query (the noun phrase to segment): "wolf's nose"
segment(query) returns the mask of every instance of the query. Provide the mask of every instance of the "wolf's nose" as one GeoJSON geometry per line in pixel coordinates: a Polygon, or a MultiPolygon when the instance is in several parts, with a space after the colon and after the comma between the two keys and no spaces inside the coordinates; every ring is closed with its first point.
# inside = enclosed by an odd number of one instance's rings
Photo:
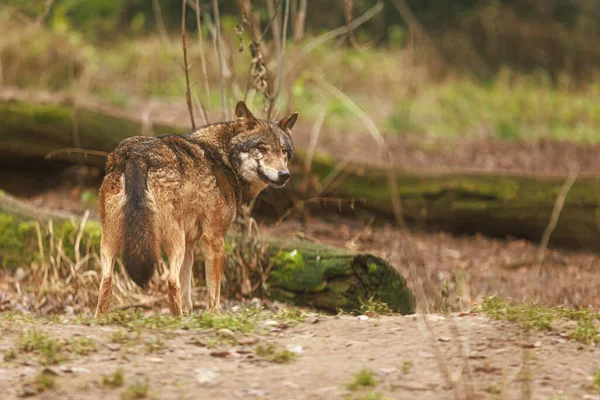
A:
{"type": "Polygon", "coordinates": [[[278,175],[279,179],[283,181],[284,180],[288,180],[290,176],[290,172],[287,170],[280,170],[278,173],[278,175]]]}

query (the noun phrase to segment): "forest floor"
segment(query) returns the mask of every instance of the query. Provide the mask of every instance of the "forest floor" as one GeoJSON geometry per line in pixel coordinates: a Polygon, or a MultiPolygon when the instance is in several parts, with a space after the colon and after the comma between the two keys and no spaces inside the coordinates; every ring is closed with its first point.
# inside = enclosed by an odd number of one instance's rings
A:
{"type": "Polygon", "coordinates": [[[276,399],[600,399],[600,349],[596,346],[575,341],[569,333],[574,321],[555,323],[550,331],[526,331],[517,323],[490,319],[484,313],[396,316],[326,316],[294,312],[230,311],[217,318],[206,314],[178,320],[165,316],[145,316],[129,312],[116,313],[98,323],[77,317],[36,318],[10,313],[0,314],[1,337],[0,388],[3,400],[30,396],[45,399],[276,399]]]}

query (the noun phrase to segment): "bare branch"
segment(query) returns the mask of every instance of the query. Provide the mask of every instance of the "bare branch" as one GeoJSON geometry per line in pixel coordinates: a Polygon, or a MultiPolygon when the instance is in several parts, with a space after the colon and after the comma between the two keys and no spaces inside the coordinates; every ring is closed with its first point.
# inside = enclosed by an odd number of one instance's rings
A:
{"type": "MultiPolygon", "coordinates": [[[[300,49],[294,61],[296,63],[299,61],[322,44],[339,36],[346,34],[350,31],[354,30],[369,20],[382,11],[384,6],[382,1],[379,1],[375,6],[368,10],[362,15],[354,20],[351,24],[345,25],[323,34],[312,40],[300,49]]],[[[284,75],[287,75],[291,69],[289,66],[286,70],[284,75]]]]}
{"type": "Polygon", "coordinates": [[[186,0],[182,0],[182,9],[181,32],[183,52],[184,69],[186,81],[186,99],[188,110],[190,117],[192,128],[194,130],[196,130],[190,90],[189,73],[189,69],[187,57],[186,32],[186,25],[185,21],[187,5],[186,7],[186,0]]]}
{"type": "MultiPolygon", "coordinates": [[[[344,12],[347,26],[349,26],[352,22],[353,0],[345,0],[344,3],[344,12]]],[[[347,37],[348,39],[353,48],[358,49],[360,47],[356,39],[352,30],[348,28],[347,37]]]]}
{"type": "Polygon", "coordinates": [[[296,18],[294,21],[294,41],[298,42],[302,41],[304,34],[304,29],[306,17],[307,9],[307,0],[300,0],[300,7],[297,13],[296,18]]]}
{"type": "Polygon", "coordinates": [[[158,32],[161,39],[163,43],[163,45],[168,46],[169,40],[167,32],[164,23],[160,7],[159,0],[152,0],[152,4],[154,16],[157,27],[158,32]]]}
{"type": "Polygon", "coordinates": [[[229,115],[227,106],[226,89],[225,85],[224,68],[224,62],[221,45],[220,15],[219,14],[218,0],[212,0],[212,4],[214,16],[214,20],[216,33],[216,47],[219,64],[219,76],[221,95],[221,102],[222,110],[225,120],[229,120],[229,115]]]}
{"type": "Polygon", "coordinates": [[[279,9],[279,3],[276,8],[273,0],[267,0],[267,5],[269,17],[271,20],[272,25],[271,26],[275,45],[275,49],[278,55],[281,52],[282,38],[279,36],[281,31],[280,23],[279,18],[280,14],[279,9]]]}
{"type": "MultiPolygon", "coordinates": [[[[200,50],[201,64],[206,94],[208,107],[210,110],[211,106],[211,101],[210,88],[208,76],[203,42],[201,22],[201,9],[199,4],[199,0],[196,0],[195,7],[198,36],[200,50]]],[[[208,123],[208,120],[205,114],[206,123],[208,123]]]]}
{"type": "Polygon", "coordinates": [[[539,271],[539,269],[544,260],[545,254],[551,235],[556,227],[561,212],[568,193],[578,177],[578,168],[571,171],[566,181],[562,186],[556,199],[550,220],[543,234],[537,256],[537,266],[539,271]]]}
{"type": "Polygon", "coordinates": [[[49,13],[53,4],[54,4],[55,0],[46,0],[46,2],[44,10],[41,15],[40,15],[36,21],[37,26],[38,25],[41,25],[45,20],[49,13]]]}
{"type": "Polygon", "coordinates": [[[282,82],[284,74],[284,68],[285,54],[287,38],[287,30],[289,18],[289,13],[290,3],[291,2],[287,1],[284,16],[284,21],[281,40],[282,44],[281,49],[279,53],[278,72],[276,79],[275,85],[275,89],[274,93],[270,97],[270,102],[268,116],[269,119],[273,119],[274,115],[274,106],[281,89],[282,82]]]}

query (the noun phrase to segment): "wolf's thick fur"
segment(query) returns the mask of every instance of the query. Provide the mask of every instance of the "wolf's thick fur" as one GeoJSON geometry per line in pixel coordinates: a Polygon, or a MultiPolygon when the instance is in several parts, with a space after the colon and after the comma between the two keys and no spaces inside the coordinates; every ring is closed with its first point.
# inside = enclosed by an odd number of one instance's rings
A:
{"type": "Polygon", "coordinates": [[[277,122],[256,119],[243,102],[239,102],[235,109],[236,121],[209,125],[183,136],[169,135],[158,137],[131,137],[123,141],[109,156],[106,173],[99,195],[99,210],[103,228],[101,244],[102,280],[100,286],[96,316],[108,310],[112,288],[112,270],[115,257],[121,250],[127,273],[140,287],[148,284],[158,263],[161,245],[169,259],[169,304],[174,315],[192,311],[191,294],[191,270],[193,262],[193,244],[199,239],[205,258],[209,310],[218,310],[220,306],[220,286],[225,258],[224,239],[240,205],[253,198],[267,186],[282,187],[290,177],[287,164],[294,150],[290,135],[297,118],[297,112],[277,122]]]}

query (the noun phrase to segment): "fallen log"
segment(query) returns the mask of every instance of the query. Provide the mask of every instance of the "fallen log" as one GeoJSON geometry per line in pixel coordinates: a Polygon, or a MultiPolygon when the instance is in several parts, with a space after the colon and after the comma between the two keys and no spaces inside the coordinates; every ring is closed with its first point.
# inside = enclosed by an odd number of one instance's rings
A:
{"type": "MultiPolygon", "coordinates": [[[[387,172],[381,169],[351,164],[339,172],[336,159],[316,155],[313,159],[310,180],[303,176],[303,159],[300,153],[291,166],[293,178],[285,188],[274,193],[267,190],[262,197],[263,201],[262,212],[279,216],[300,200],[308,200],[316,196],[334,198],[349,201],[356,199],[352,206],[372,212],[390,219],[393,215],[392,196],[401,199],[403,219],[422,230],[440,230],[458,234],[483,234],[496,237],[510,236],[539,242],[550,218],[555,201],[564,179],[515,176],[457,174],[419,175],[395,170],[397,192],[391,193],[387,172]],[[326,189],[318,192],[303,183],[312,180],[323,181],[335,176],[326,189]]],[[[78,108],[76,113],[71,105],[59,103],[44,103],[0,98],[0,153],[4,155],[0,163],[15,158],[40,161],[48,153],[62,147],[72,147],[75,127],[82,147],[110,151],[125,137],[140,133],[140,123],[104,111],[78,108]]],[[[550,245],[596,251],[600,250],[600,178],[579,178],[568,193],[559,219],[550,239],[550,245]]],[[[337,201],[315,202],[303,204],[307,207],[335,210],[340,206],[337,201]]],[[[176,127],[154,126],[155,133],[182,132],[176,127]]],[[[85,162],[102,167],[105,161],[104,157],[91,157],[85,162]]],[[[61,158],[64,163],[70,160],[61,158]]]]}
{"type": "MultiPolygon", "coordinates": [[[[371,299],[384,302],[394,311],[404,314],[415,313],[415,299],[405,280],[390,264],[378,257],[303,241],[264,238],[264,243],[267,247],[265,264],[271,267],[264,283],[264,293],[270,298],[301,306],[308,306],[331,312],[339,310],[352,311],[360,309],[361,305],[371,299]]],[[[73,259],[79,257],[80,249],[98,254],[101,232],[99,221],[89,220],[83,225],[80,218],[71,214],[35,208],[7,194],[0,191],[0,265],[5,268],[25,267],[45,256],[50,256],[48,247],[44,250],[45,237],[52,234],[61,247],[59,256],[73,259]]],[[[227,249],[230,254],[234,252],[237,241],[229,236],[227,249]]],[[[235,288],[225,288],[225,292],[240,292],[235,288]]],[[[242,268],[238,265],[228,265],[227,268],[242,268]]]]}

